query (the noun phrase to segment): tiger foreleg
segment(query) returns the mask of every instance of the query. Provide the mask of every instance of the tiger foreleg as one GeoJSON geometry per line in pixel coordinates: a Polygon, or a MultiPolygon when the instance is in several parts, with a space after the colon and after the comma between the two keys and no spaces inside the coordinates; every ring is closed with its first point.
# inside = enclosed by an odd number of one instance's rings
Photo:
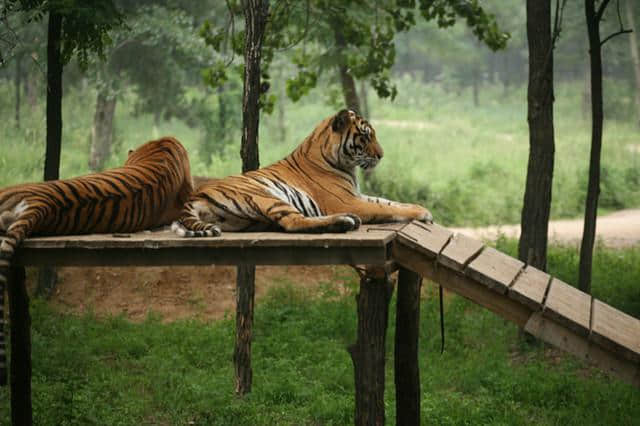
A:
{"type": "Polygon", "coordinates": [[[291,205],[281,201],[276,201],[263,212],[275,223],[286,232],[313,233],[339,233],[358,229],[362,222],[357,215],[349,213],[310,217],[304,216],[301,212],[291,205]]]}
{"type": "Polygon", "coordinates": [[[383,198],[366,196],[362,197],[348,204],[347,208],[349,212],[353,213],[361,217],[363,223],[379,223],[402,222],[408,222],[415,220],[427,223],[433,222],[433,216],[429,210],[421,206],[412,204],[395,202],[383,198]]]}

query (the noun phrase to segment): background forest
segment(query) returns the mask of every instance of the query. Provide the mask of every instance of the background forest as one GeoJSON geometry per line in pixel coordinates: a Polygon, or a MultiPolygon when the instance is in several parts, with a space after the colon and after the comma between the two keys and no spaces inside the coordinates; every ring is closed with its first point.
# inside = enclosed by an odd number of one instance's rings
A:
{"type": "MultiPolygon", "coordinates": [[[[363,192],[427,206],[443,226],[476,226],[520,223],[530,147],[527,117],[528,53],[526,3],[520,0],[484,1],[436,0],[416,3],[457,6],[455,16],[402,9],[412,1],[375,2],[318,0],[296,1],[272,1],[263,55],[259,149],[261,166],[280,159],[297,146],[320,120],[349,105],[371,120],[386,154],[375,171],[361,178],[363,192]],[[488,14],[483,19],[473,19],[477,4],[488,14]]],[[[32,300],[34,424],[55,425],[149,424],[174,425],[351,424],[354,410],[353,370],[346,348],[356,333],[357,276],[348,268],[273,271],[263,267],[265,291],[256,304],[253,351],[255,374],[253,391],[241,399],[233,395],[233,314],[227,310],[212,316],[207,308],[219,299],[234,300],[232,270],[214,268],[121,272],[116,268],[62,268],[54,294],[32,300]],[[148,301],[143,312],[129,312],[124,299],[115,312],[98,307],[127,286],[130,298],[148,301]],[[188,305],[186,319],[165,318],[157,309],[159,305],[188,305]],[[78,306],[63,299],[75,290],[78,306]],[[198,287],[197,279],[216,284],[198,287]]],[[[187,147],[194,176],[221,176],[240,173],[243,81],[243,2],[212,0],[4,0],[0,10],[0,187],[44,178],[46,126],[48,12],[39,7],[52,5],[72,18],[62,32],[63,73],[61,179],[121,165],[130,149],[158,136],[174,135],[187,147]]],[[[640,416],[640,395],[636,389],[548,346],[519,340],[517,328],[455,294],[445,294],[447,347],[441,356],[435,286],[423,285],[420,334],[421,414],[422,424],[633,425],[640,416]]],[[[555,157],[551,219],[580,218],[585,211],[591,138],[591,102],[587,32],[583,1],[552,1],[554,13],[561,12],[554,54],[554,97],[555,157]]],[[[603,46],[604,124],[599,213],[640,207],[640,38],[635,32],[618,35],[603,46]]],[[[612,249],[597,243],[593,263],[592,296],[640,318],[640,246],[612,249]]],[[[552,245],[548,252],[547,272],[575,286],[580,258],[575,245],[552,245]]],[[[611,1],[601,24],[603,36],[640,24],[640,1],[611,1]]],[[[392,424],[395,413],[391,360],[387,359],[386,421],[392,424]]],[[[9,424],[9,389],[0,388],[0,425],[9,424]]],[[[516,257],[518,242],[502,238],[490,244],[516,257]]],[[[391,326],[387,335],[389,359],[395,333],[391,326]]],[[[34,289],[37,270],[28,270],[28,283],[34,289]]]]}
{"type": "MultiPolygon", "coordinates": [[[[364,115],[372,120],[386,154],[378,169],[364,181],[365,190],[394,199],[429,205],[438,221],[446,225],[473,225],[519,223],[528,151],[528,131],[526,117],[527,62],[524,5],[516,0],[484,5],[510,37],[505,49],[494,52],[477,40],[462,20],[448,29],[418,18],[410,30],[395,34],[395,63],[386,77],[396,99],[379,97],[370,78],[356,79],[357,95],[364,115]]],[[[64,69],[62,158],[60,176],[69,177],[122,164],[129,149],[158,136],[174,135],[187,146],[195,175],[222,176],[240,171],[241,82],[242,55],[234,54],[232,47],[213,49],[215,28],[231,26],[224,2],[132,2],[127,9],[124,25],[111,30],[103,61],[95,55],[86,58],[86,70],[82,70],[74,58],[64,69]]],[[[268,73],[269,90],[265,93],[260,135],[261,165],[266,165],[286,155],[324,118],[345,105],[335,55],[317,39],[303,40],[273,50],[268,73]]],[[[41,179],[44,150],[46,22],[25,23],[16,15],[2,38],[14,43],[11,49],[4,48],[5,64],[0,70],[0,110],[5,123],[0,130],[0,186],[41,179]]],[[[555,92],[556,154],[552,218],[579,216],[583,210],[587,178],[590,128],[587,42],[581,3],[567,2],[555,54],[555,92]]],[[[640,147],[637,140],[639,115],[633,98],[639,89],[629,48],[633,33],[611,41],[604,47],[605,127],[604,133],[601,208],[608,210],[636,206],[640,203],[640,147]]],[[[616,29],[615,8],[611,7],[603,28],[616,29]]],[[[236,36],[243,19],[236,17],[236,36]]]]}

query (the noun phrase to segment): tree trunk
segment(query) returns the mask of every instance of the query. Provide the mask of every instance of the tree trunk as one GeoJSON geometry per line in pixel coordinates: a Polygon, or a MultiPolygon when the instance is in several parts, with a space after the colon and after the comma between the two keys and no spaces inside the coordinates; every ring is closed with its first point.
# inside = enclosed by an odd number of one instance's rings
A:
{"type": "Polygon", "coordinates": [[[636,115],[637,124],[640,126],[640,54],[638,47],[636,28],[634,19],[632,2],[629,0],[625,1],[626,7],[626,11],[628,26],[633,31],[629,35],[630,50],[634,72],[635,82],[635,93],[636,115]]]}
{"type": "MultiPolygon", "coordinates": [[[[259,168],[258,140],[259,122],[260,74],[262,46],[269,8],[269,0],[244,0],[245,33],[245,59],[243,105],[243,129],[241,151],[243,173],[259,168]]],[[[255,265],[242,265],[237,268],[236,343],[234,353],[234,360],[236,375],[236,391],[237,395],[243,395],[251,391],[252,379],[251,358],[250,360],[255,284],[255,265]]]]}
{"type": "Polygon", "coordinates": [[[589,44],[591,78],[592,114],[592,134],[588,184],[585,208],[584,226],[580,254],[578,287],[585,292],[590,294],[591,286],[591,277],[593,250],[595,239],[598,199],[600,190],[600,161],[602,140],[603,122],[602,64],[601,51],[601,43],[599,31],[599,19],[595,10],[595,0],[585,0],[585,12],[587,24],[589,44]]]}
{"type": "Polygon", "coordinates": [[[89,168],[93,171],[99,171],[103,169],[105,163],[109,158],[113,141],[113,123],[115,112],[116,102],[117,100],[115,96],[109,96],[106,91],[100,91],[97,96],[95,113],[91,137],[91,146],[89,160],[89,168]]]}
{"type": "Polygon", "coordinates": [[[527,0],[527,32],[529,51],[528,116],[530,149],[521,223],[521,232],[518,254],[520,260],[542,270],[547,270],[547,245],[548,225],[552,195],[552,185],[555,147],[554,140],[553,107],[554,96],[553,91],[553,52],[551,26],[551,0],[527,0]]]}
{"type": "MultiPolygon", "coordinates": [[[[362,113],[360,102],[358,97],[354,78],[350,71],[346,62],[346,58],[343,52],[341,51],[339,55],[339,65],[338,67],[340,79],[346,107],[347,108],[356,112],[361,115],[362,113]]],[[[337,49],[341,50],[346,49],[346,42],[342,30],[338,24],[333,26],[337,49]]]]}
{"type": "MultiPolygon", "coordinates": [[[[44,171],[44,180],[55,180],[59,179],[62,127],[62,79],[63,67],[61,53],[62,15],[50,11],[48,25],[47,58],[47,93],[46,116],[46,147],[44,171]]],[[[38,285],[38,293],[50,293],[56,283],[56,273],[54,268],[46,266],[39,268],[38,285]]]]}
{"type": "Polygon", "coordinates": [[[385,380],[385,346],[389,303],[393,290],[393,286],[386,271],[381,273],[369,274],[361,279],[359,293],[356,297],[358,318],[356,343],[348,348],[354,365],[355,387],[355,425],[383,425],[385,420],[384,396],[385,380]]]}
{"type": "Polygon", "coordinates": [[[62,77],[63,67],[61,55],[61,45],[62,15],[50,11],[48,25],[47,64],[47,94],[46,117],[46,152],[45,157],[44,180],[55,180],[59,178],[59,172],[62,130],[62,77]]]}
{"type": "Polygon", "coordinates": [[[366,81],[362,80],[360,82],[360,97],[362,100],[362,114],[365,118],[370,119],[371,115],[370,108],[368,100],[368,93],[366,81]]]}
{"type": "Polygon", "coordinates": [[[21,99],[22,72],[22,55],[16,56],[15,81],[14,79],[15,87],[15,122],[16,128],[20,129],[20,121],[21,99]]]}
{"type": "Polygon", "coordinates": [[[478,72],[474,72],[472,78],[472,82],[473,104],[475,108],[479,107],[479,89],[480,81],[479,77],[478,72]]]}

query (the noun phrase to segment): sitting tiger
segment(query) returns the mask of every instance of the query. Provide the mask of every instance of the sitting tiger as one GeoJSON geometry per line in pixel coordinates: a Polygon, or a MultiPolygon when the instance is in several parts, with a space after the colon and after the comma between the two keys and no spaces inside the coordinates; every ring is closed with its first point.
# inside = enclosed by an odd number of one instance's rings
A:
{"type": "Polygon", "coordinates": [[[306,139],[287,157],[273,165],[240,175],[204,181],[187,203],[180,219],[172,224],[173,231],[181,236],[218,236],[223,231],[248,231],[277,230],[289,232],[319,233],[324,232],[344,232],[356,229],[363,223],[404,222],[414,220],[432,222],[432,214],[421,206],[396,202],[360,194],[355,174],[357,165],[366,170],[376,166],[383,155],[383,151],[376,138],[375,130],[367,121],[352,111],[344,110],[322,121],[306,139]]]}
{"type": "Polygon", "coordinates": [[[169,224],[178,217],[193,188],[187,152],[177,139],[164,138],[159,140],[151,141],[130,152],[124,166],[102,172],[70,179],[18,185],[0,189],[0,384],[7,384],[4,332],[4,289],[12,256],[17,246],[30,235],[59,235],[97,233],[132,232],[169,224]]]}

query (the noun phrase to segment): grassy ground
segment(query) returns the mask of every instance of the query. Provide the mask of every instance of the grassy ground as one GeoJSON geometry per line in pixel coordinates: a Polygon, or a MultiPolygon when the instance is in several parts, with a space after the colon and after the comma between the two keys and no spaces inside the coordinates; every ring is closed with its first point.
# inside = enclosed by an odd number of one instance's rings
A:
{"type": "MultiPolygon", "coordinates": [[[[385,157],[377,170],[364,184],[365,191],[395,199],[420,203],[431,208],[437,221],[446,225],[477,225],[519,223],[528,153],[528,131],[526,119],[526,87],[514,88],[506,92],[498,86],[484,87],[480,93],[480,106],[473,107],[471,93],[446,91],[441,85],[426,85],[408,77],[397,80],[399,95],[393,103],[370,96],[372,120],[385,151],[385,157]]],[[[556,160],[552,214],[553,218],[581,216],[584,208],[591,126],[581,113],[581,84],[559,83],[556,92],[555,122],[556,132],[556,160]]],[[[163,135],[175,135],[187,146],[195,175],[223,176],[240,171],[239,141],[224,148],[225,155],[213,157],[209,165],[201,143],[201,129],[188,127],[184,122],[177,120],[155,123],[150,116],[135,117],[132,113],[133,96],[129,95],[120,101],[116,109],[116,146],[108,167],[122,164],[128,150],[149,139],[163,135]]],[[[640,146],[637,139],[638,128],[616,112],[621,108],[614,103],[607,106],[602,159],[603,163],[600,208],[612,210],[640,206],[640,146]]],[[[34,111],[24,107],[23,127],[19,131],[10,125],[0,128],[0,140],[4,141],[0,155],[0,186],[41,178],[44,150],[44,106],[39,104],[34,111]]],[[[306,136],[321,119],[334,113],[338,109],[324,103],[324,93],[319,88],[297,104],[286,103],[285,110],[286,137],[281,141],[277,113],[261,118],[261,164],[265,165],[284,157],[306,136]]],[[[61,177],[70,177],[88,172],[89,137],[96,95],[90,90],[69,89],[65,95],[61,177]]],[[[0,85],[0,116],[13,117],[12,87],[0,85]]],[[[607,99],[625,99],[626,95],[615,92],[613,85],[607,93],[615,93],[607,99]]]]}
{"type": "MultiPolygon", "coordinates": [[[[274,289],[256,309],[253,351],[254,391],[243,400],[233,396],[232,348],[234,327],[232,318],[210,323],[185,321],[163,324],[154,316],[137,325],[121,317],[98,319],[93,315],[76,316],[53,313],[42,301],[33,302],[33,393],[35,425],[134,425],[147,424],[188,425],[351,424],[354,407],[352,363],[344,347],[355,340],[355,282],[339,293],[332,283],[322,283],[311,293],[296,288],[293,282],[274,289]]],[[[422,392],[421,403],[423,424],[452,425],[498,424],[575,425],[633,425],[640,416],[640,394],[636,389],[609,378],[566,355],[542,346],[524,346],[518,343],[516,327],[453,294],[446,299],[447,344],[444,355],[439,354],[438,308],[433,287],[426,285],[422,304],[420,358],[422,392]]],[[[593,294],[629,313],[640,317],[640,295],[637,285],[640,274],[640,248],[619,251],[598,249],[593,294]],[[615,286],[609,279],[615,273],[615,286]]],[[[572,283],[572,271],[577,269],[575,248],[553,247],[550,254],[551,272],[572,283]]],[[[394,425],[393,357],[394,314],[390,317],[388,345],[386,408],[388,423],[394,425]]],[[[7,389],[0,389],[0,424],[9,424],[7,389]]],[[[514,241],[499,241],[498,248],[510,252],[516,247],[514,241]]]]}

